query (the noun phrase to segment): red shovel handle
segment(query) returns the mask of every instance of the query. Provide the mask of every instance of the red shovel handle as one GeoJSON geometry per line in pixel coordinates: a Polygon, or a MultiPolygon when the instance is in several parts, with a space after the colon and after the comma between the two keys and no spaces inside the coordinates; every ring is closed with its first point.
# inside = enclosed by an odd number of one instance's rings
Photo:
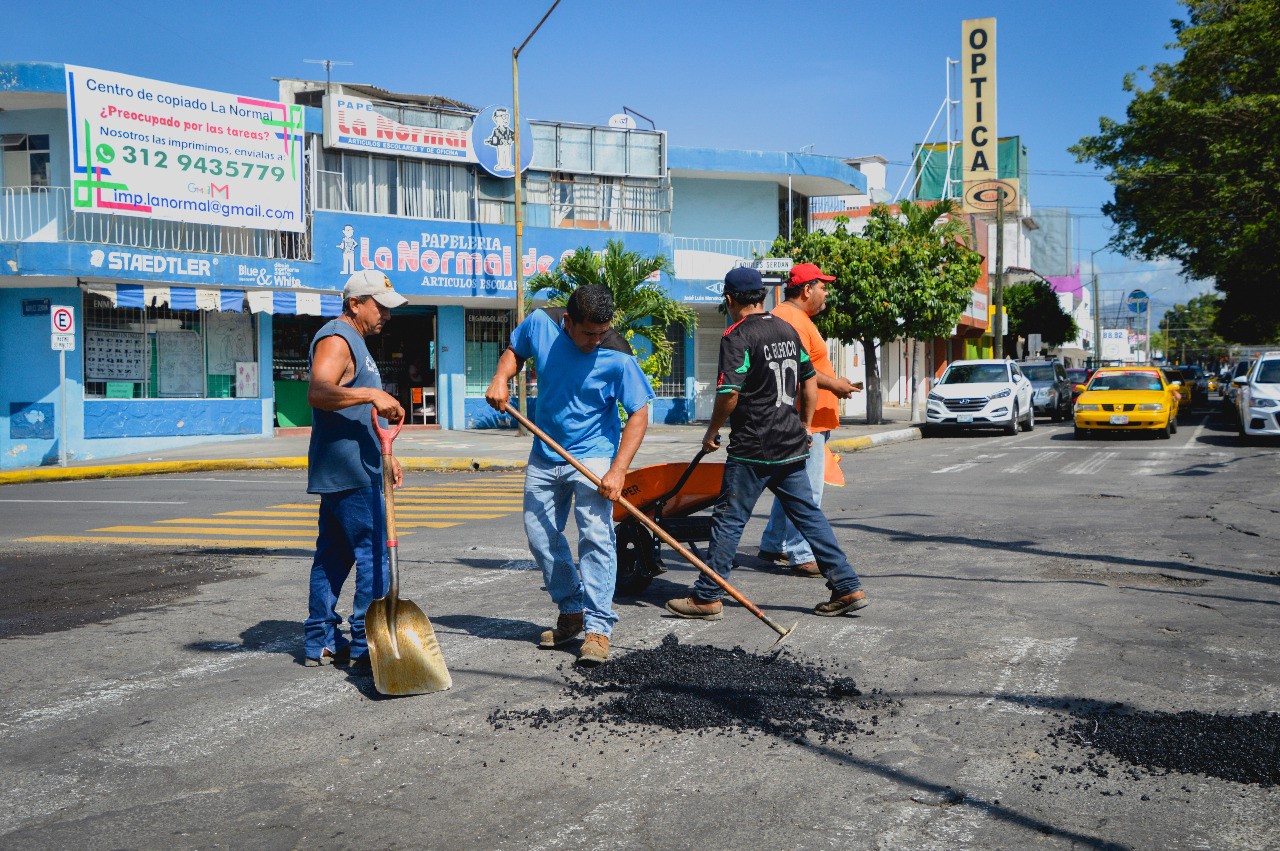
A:
{"type": "Polygon", "coordinates": [[[381,454],[385,456],[392,456],[392,443],[400,431],[404,424],[403,420],[395,425],[394,428],[383,429],[380,424],[378,414],[376,408],[372,408],[372,421],[375,432],[381,444],[381,454]]]}

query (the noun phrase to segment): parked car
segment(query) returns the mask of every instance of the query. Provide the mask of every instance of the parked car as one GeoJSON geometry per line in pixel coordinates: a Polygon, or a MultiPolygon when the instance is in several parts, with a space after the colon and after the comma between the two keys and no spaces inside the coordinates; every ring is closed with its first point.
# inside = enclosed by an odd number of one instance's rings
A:
{"type": "Polygon", "coordinates": [[[1055,361],[1029,361],[1018,364],[1024,375],[1030,380],[1033,390],[1032,404],[1035,414],[1050,416],[1053,422],[1060,422],[1071,417],[1072,411],[1072,385],[1062,364],[1055,361]]]}
{"type": "Polygon", "coordinates": [[[1154,367],[1104,367],[1097,371],[1075,405],[1075,437],[1082,440],[1102,431],[1148,431],[1165,440],[1177,431],[1177,418],[1180,400],[1162,370],[1154,367]]]}
{"type": "Polygon", "coordinates": [[[1244,359],[1236,362],[1224,387],[1223,395],[1223,411],[1234,420],[1238,417],[1237,399],[1239,385],[1235,384],[1235,379],[1247,375],[1253,364],[1253,359],[1244,359]]]}
{"type": "Polygon", "coordinates": [[[1244,376],[1233,379],[1233,384],[1238,388],[1237,397],[1238,427],[1240,436],[1243,441],[1255,436],[1280,436],[1280,350],[1263,354],[1254,361],[1252,366],[1244,376]]]}
{"type": "Polygon", "coordinates": [[[1079,394],[1092,376],[1094,369],[1089,369],[1081,367],[1073,367],[1066,370],[1069,379],[1072,383],[1072,403],[1074,404],[1079,394]]]}
{"type": "Polygon", "coordinates": [[[925,428],[1001,428],[1010,434],[1016,434],[1020,422],[1025,431],[1034,429],[1034,413],[1031,383],[1022,372],[1018,364],[1007,360],[986,359],[953,361],[929,394],[925,428]]]}

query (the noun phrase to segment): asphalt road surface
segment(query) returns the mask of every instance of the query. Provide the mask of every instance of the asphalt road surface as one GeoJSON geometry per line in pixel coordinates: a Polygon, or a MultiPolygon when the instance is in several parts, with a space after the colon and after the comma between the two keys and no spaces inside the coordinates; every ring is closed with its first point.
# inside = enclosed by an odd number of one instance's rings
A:
{"type": "MultiPolygon", "coordinates": [[[[492,714],[571,710],[572,651],[539,651],[532,642],[554,616],[527,551],[519,516],[518,474],[412,475],[400,499],[402,590],[431,616],[453,676],[453,690],[429,696],[380,699],[368,676],[299,664],[315,504],[294,472],[206,474],[0,487],[0,628],[8,663],[0,707],[0,846],[31,848],[808,848],[1273,848],[1280,845],[1280,791],[1203,774],[1141,770],[1059,733],[1081,707],[1244,714],[1280,706],[1275,648],[1280,582],[1280,447],[1237,445],[1225,424],[1191,417],[1172,440],[1072,440],[1069,427],[1048,424],[1020,436],[958,435],[875,449],[845,459],[848,487],[830,490],[824,504],[873,601],[856,616],[824,620],[808,613],[826,595],[821,581],[789,576],[753,560],[767,499],[747,531],[734,580],[745,594],[780,620],[801,622],[787,644],[791,655],[853,679],[880,708],[851,703],[838,710],[866,731],[844,740],[562,722],[494,724],[492,714]]],[[[670,633],[685,643],[765,652],[774,634],[736,605],[717,623],[665,618],[662,601],[685,591],[694,574],[667,552],[668,572],[637,598],[619,598],[613,656],[654,649],[670,633]]]]}

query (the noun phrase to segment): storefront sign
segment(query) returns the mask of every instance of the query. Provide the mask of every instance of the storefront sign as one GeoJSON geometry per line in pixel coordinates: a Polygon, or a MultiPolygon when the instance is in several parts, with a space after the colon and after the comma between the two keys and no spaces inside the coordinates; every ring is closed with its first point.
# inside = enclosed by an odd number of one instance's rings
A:
{"type": "Polygon", "coordinates": [[[470,148],[470,128],[462,129],[429,128],[406,125],[378,113],[371,101],[344,95],[324,97],[324,147],[362,151],[370,153],[386,153],[409,157],[460,162],[474,161],[470,148]]]}
{"type": "MultiPolygon", "coordinates": [[[[514,230],[511,226],[375,217],[318,211],[313,214],[316,258],[322,265],[317,277],[338,288],[350,273],[363,269],[377,269],[387,273],[397,290],[407,295],[426,294],[441,296],[514,297],[516,266],[514,230]]],[[[602,252],[610,238],[623,240],[628,250],[671,256],[670,237],[666,235],[541,228],[525,228],[523,270],[526,278],[553,268],[561,259],[583,246],[602,252]]]]}
{"type": "MultiPolygon", "coordinates": [[[[515,174],[514,160],[515,131],[512,111],[506,106],[490,106],[476,116],[471,129],[471,149],[477,163],[492,176],[509,179],[515,174]]],[[[521,143],[521,172],[527,170],[532,163],[534,146],[532,132],[528,122],[522,119],[520,123],[521,143]]]]}
{"type": "Polygon", "coordinates": [[[962,97],[963,159],[962,165],[963,213],[989,214],[994,210],[1002,193],[1006,212],[1017,212],[1016,190],[1010,198],[1009,188],[998,182],[997,90],[996,83],[996,18],[968,19],[962,22],[962,56],[960,70],[962,97]]]}
{"type": "Polygon", "coordinates": [[[66,65],[72,196],[75,210],[206,224],[300,232],[306,230],[303,214],[302,107],[71,65],[66,65]]]}

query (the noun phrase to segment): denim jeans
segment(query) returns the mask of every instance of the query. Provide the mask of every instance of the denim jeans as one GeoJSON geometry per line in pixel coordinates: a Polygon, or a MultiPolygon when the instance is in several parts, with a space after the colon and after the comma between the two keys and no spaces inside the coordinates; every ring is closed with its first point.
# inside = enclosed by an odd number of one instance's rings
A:
{"type": "MultiPolygon", "coordinates": [[[[523,504],[525,529],[534,560],[542,572],[546,589],[562,614],[584,613],[585,631],[609,636],[618,618],[612,607],[616,578],[616,540],[612,517],[613,504],[598,493],[597,488],[567,463],[552,464],[531,455],[526,469],[523,504]],[[576,565],[564,532],[571,507],[578,532],[578,561],[576,565]]],[[[578,459],[589,470],[602,478],[613,461],[609,458],[578,459]]]]}
{"type": "MultiPolygon", "coordinates": [[[[813,552],[804,538],[787,518],[780,499],[775,499],[769,520],[761,539],[759,548],[765,551],[787,555],[790,565],[797,565],[815,561],[813,552]]],[[[822,431],[811,434],[812,442],[809,458],[805,468],[811,487],[815,503],[821,506],[824,486],[825,462],[825,448],[830,432],[822,431]]]]}
{"type": "MultiPolygon", "coordinates": [[[[827,520],[814,500],[803,460],[783,465],[757,465],[730,460],[725,463],[722,490],[713,510],[713,520],[709,551],[709,566],[727,581],[732,569],[734,557],[744,529],[760,496],[767,487],[780,501],[788,518],[805,538],[815,554],[817,563],[829,585],[842,596],[862,587],[859,578],[840,547],[827,520]]],[[[700,602],[714,602],[724,595],[719,586],[701,574],[693,588],[692,596],[700,602]]]]}
{"type": "Polygon", "coordinates": [[[306,657],[319,658],[324,648],[338,653],[350,646],[352,658],[362,658],[368,651],[364,627],[365,616],[370,603],[386,595],[389,578],[385,528],[385,509],[381,487],[369,487],[321,494],[316,550],[310,575],[309,614],[304,624],[306,657]],[[335,611],[339,595],[354,563],[356,569],[355,590],[352,612],[349,620],[351,635],[349,643],[338,628],[343,619],[335,611]]]}

